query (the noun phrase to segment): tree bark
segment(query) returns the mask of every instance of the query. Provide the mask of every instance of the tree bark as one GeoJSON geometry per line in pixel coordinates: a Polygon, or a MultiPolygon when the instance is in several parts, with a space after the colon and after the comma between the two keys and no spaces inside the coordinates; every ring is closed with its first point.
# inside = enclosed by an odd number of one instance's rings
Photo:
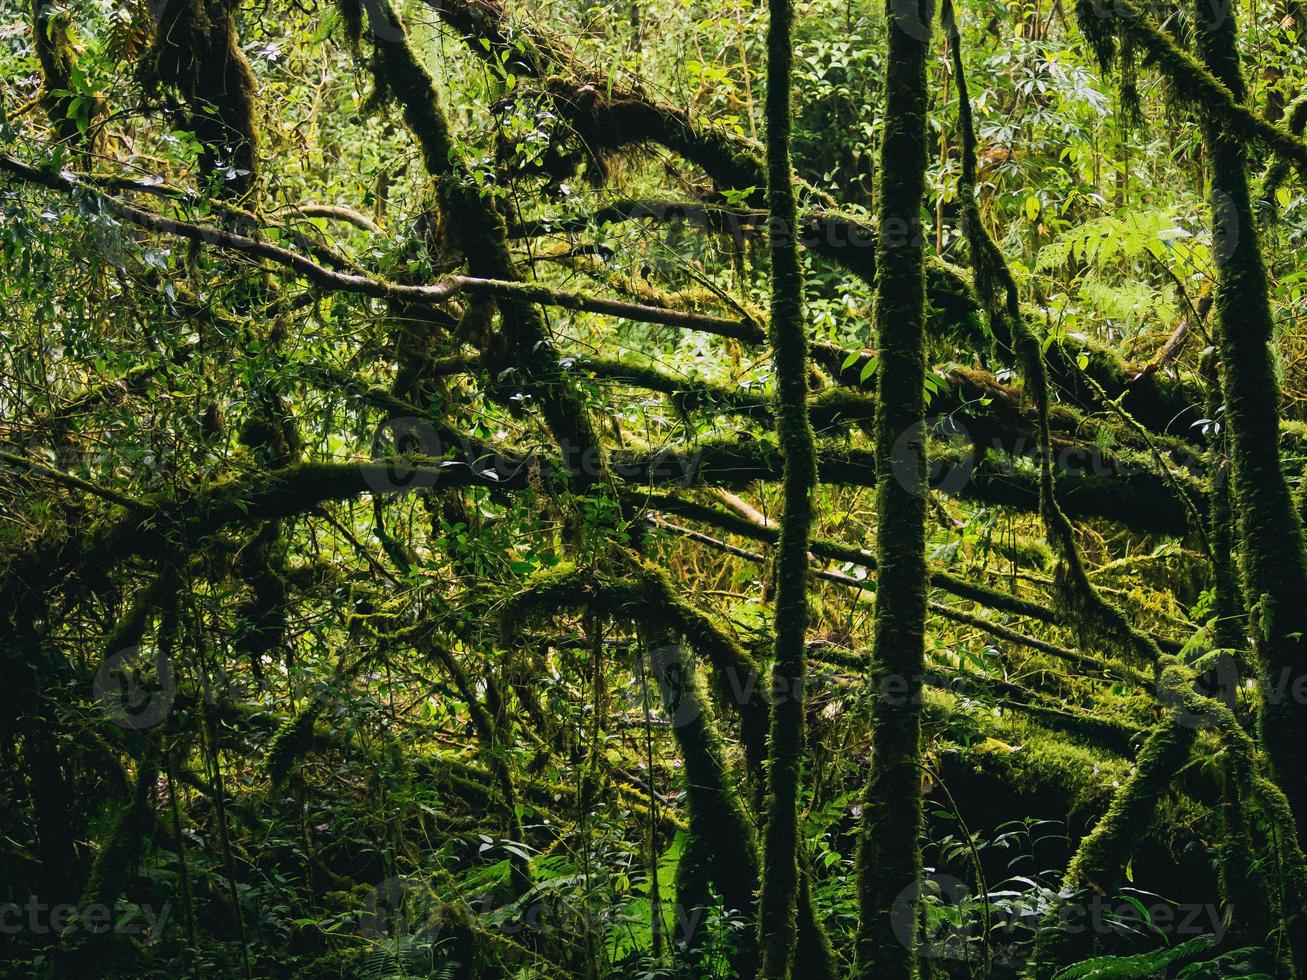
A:
{"type": "Polygon", "coordinates": [[[880,400],[876,419],[877,535],[879,582],[873,633],[871,768],[864,804],[858,878],[860,918],[857,937],[857,972],[865,980],[898,980],[915,976],[916,911],[921,869],[918,839],[923,822],[920,762],[920,693],[923,675],[927,580],[924,531],[927,500],[924,410],[924,233],[920,219],[929,149],[926,129],[928,56],[933,3],[898,0],[887,4],[888,42],[884,135],[881,147],[876,292],[876,319],[880,400]]]}

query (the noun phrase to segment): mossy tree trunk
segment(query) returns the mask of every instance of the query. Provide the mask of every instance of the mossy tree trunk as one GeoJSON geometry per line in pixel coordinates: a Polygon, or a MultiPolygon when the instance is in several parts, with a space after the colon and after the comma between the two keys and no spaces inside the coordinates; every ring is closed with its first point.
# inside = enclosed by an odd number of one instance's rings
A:
{"type": "Polygon", "coordinates": [[[1234,544],[1234,521],[1231,507],[1226,424],[1222,416],[1223,398],[1215,349],[1203,357],[1202,374],[1208,388],[1207,417],[1220,426],[1211,435],[1209,472],[1210,482],[1208,529],[1212,564],[1213,609],[1216,619],[1212,640],[1217,647],[1226,650],[1241,649],[1244,645],[1246,619],[1243,614],[1244,600],[1233,558],[1234,544]]]}
{"type": "MultiPolygon", "coordinates": [[[[710,886],[720,895],[725,907],[750,918],[754,915],[759,869],[754,831],[747,818],[740,793],[732,788],[723,744],[715,726],[692,660],[666,631],[650,627],[648,634],[650,666],[684,764],[690,839],[678,878],[678,916],[697,925],[686,941],[693,949],[703,922],[694,912],[708,901],[710,886]]],[[[731,963],[740,977],[752,977],[758,968],[758,949],[751,935],[741,941],[731,963]]]]}
{"type": "Polygon", "coordinates": [[[1077,904],[1087,892],[1110,896],[1120,884],[1135,843],[1154,818],[1158,802],[1189,755],[1196,732],[1192,725],[1182,723],[1177,712],[1171,712],[1150,732],[1136,760],[1134,772],[1114,796],[1107,812],[1077,849],[1062,880],[1061,897],[1047,915],[1036,940],[1028,974],[1036,980],[1047,980],[1063,967],[1090,953],[1095,936],[1087,924],[1088,911],[1077,904]]]}
{"type": "Polygon", "coordinates": [[[50,0],[31,0],[33,45],[40,66],[43,79],[42,103],[60,140],[72,145],[85,142],[87,151],[95,148],[95,132],[90,128],[104,111],[102,100],[95,98],[85,103],[84,115],[78,118],[76,94],[54,94],[72,92],[72,79],[77,60],[77,52],[71,36],[71,18],[67,8],[50,0]]]}
{"type": "Polygon", "coordinates": [[[888,44],[883,142],[881,146],[876,291],[876,319],[880,398],[876,418],[878,588],[874,626],[872,756],[859,852],[858,976],[889,980],[914,976],[916,898],[920,879],[919,833],[922,827],[920,753],[920,693],[923,673],[927,578],[924,530],[927,500],[924,412],[924,242],[920,216],[928,157],[926,123],[928,46],[934,5],[929,0],[888,3],[888,44]]]}
{"type": "Polygon", "coordinates": [[[779,692],[772,707],[767,778],[768,802],[764,834],[763,869],[758,921],[762,977],[788,977],[795,952],[796,922],[795,913],[799,874],[798,800],[804,742],[804,701],[805,643],[808,618],[808,549],[817,472],[815,441],[808,414],[808,355],[803,308],[804,280],[797,249],[797,210],[790,156],[791,73],[793,0],[770,0],[767,76],[767,192],[770,217],[771,301],[770,337],[777,383],[776,427],[783,460],[783,506],[775,567],[776,577],[773,689],[779,692]]]}
{"type": "MultiPolygon", "coordinates": [[[[1279,458],[1279,391],[1271,347],[1273,324],[1264,265],[1250,198],[1246,141],[1230,133],[1215,113],[1203,114],[1204,149],[1210,166],[1209,196],[1214,254],[1219,273],[1213,306],[1226,406],[1225,417],[1231,464],[1231,488],[1239,538],[1242,577],[1260,675],[1262,739],[1276,776],[1291,804],[1300,841],[1307,833],[1307,754],[1301,750],[1300,738],[1307,729],[1307,703],[1290,696],[1299,678],[1307,677],[1307,565],[1302,527],[1279,458]]],[[[1211,9],[1195,2],[1192,8],[1197,44],[1203,64],[1242,102],[1246,96],[1238,54],[1234,8],[1222,8],[1215,20],[1211,9]]]]}
{"type": "Polygon", "coordinates": [[[219,182],[220,192],[241,198],[253,189],[257,179],[259,151],[256,118],[255,80],[251,66],[240,48],[234,17],[235,0],[178,0],[158,5],[154,68],[159,80],[178,89],[188,103],[189,125],[203,148],[201,166],[203,174],[219,182]]]}

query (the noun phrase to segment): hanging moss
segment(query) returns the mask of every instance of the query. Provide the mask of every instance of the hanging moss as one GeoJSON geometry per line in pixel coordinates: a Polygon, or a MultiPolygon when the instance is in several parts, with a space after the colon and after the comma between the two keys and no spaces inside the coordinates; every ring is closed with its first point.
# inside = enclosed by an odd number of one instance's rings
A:
{"type": "MultiPolygon", "coordinates": [[[[406,123],[418,143],[428,173],[434,178],[442,215],[444,232],[450,246],[465,257],[471,276],[515,281],[520,279],[509,251],[506,225],[490,197],[481,190],[467,170],[437,98],[435,84],[413,49],[402,19],[389,0],[377,0],[366,5],[374,40],[378,81],[400,106],[406,123]]],[[[560,364],[561,360],[536,305],[515,296],[498,300],[503,327],[483,351],[485,367],[494,377],[513,370],[522,381],[522,388],[536,400],[561,451],[574,490],[580,491],[608,480],[607,454],[579,395],[560,364]]]]}
{"type": "Polygon", "coordinates": [[[1048,371],[1044,361],[1043,346],[1030,327],[1021,308],[1019,290],[1003,256],[984,226],[976,199],[976,143],[958,30],[950,3],[945,8],[951,54],[958,93],[962,156],[960,187],[963,228],[975,272],[978,293],[999,339],[1010,346],[1024,374],[1025,392],[1035,405],[1040,466],[1039,509],[1049,541],[1061,558],[1055,577],[1072,621],[1079,624],[1085,641],[1110,646],[1124,641],[1144,664],[1156,664],[1161,655],[1153,639],[1135,628],[1117,606],[1103,597],[1090,581],[1076,543],[1074,527],[1058,503],[1055,480],[1048,371]]]}
{"type": "MultiPolygon", "coordinates": [[[[1276,154],[1267,168],[1261,182],[1261,201],[1269,221],[1278,211],[1277,192],[1290,175],[1291,163],[1283,154],[1276,154]]],[[[1301,93],[1285,108],[1284,115],[1288,130],[1295,136],[1301,138],[1307,126],[1307,93],[1301,93]]]]}
{"type": "MultiPolygon", "coordinates": [[[[727,767],[725,753],[693,662],[672,640],[678,633],[720,672],[725,663],[749,672],[732,677],[730,684],[746,684],[757,675],[742,651],[710,622],[674,596],[664,572],[633,559],[634,577],[616,578],[580,572],[573,566],[561,566],[533,577],[531,586],[504,604],[500,625],[507,631],[518,630],[525,622],[579,606],[639,622],[647,637],[651,667],[685,765],[691,840],[678,875],[678,901],[687,912],[706,903],[711,888],[731,907],[752,921],[760,873],[753,826],[746,817],[745,803],[727,767]]],[[[752,931],[736,952],[735,966],[740,976],[751,976],[757,967],[757,948],[752,931]]],[[[765,704],[763,708],[759,736],[766,731],[765,704]]],[[[744,704],[757,704],[751,697],[744,704]]]]}
{"type": "Polygon", "coordinates": [[[1108,74],[1116,62],[1117,54],[1117,41],[1110,17],[1104,15],[1103,7],[1094,0],[1076,0],[1075,9],[1078,26],[1088,42],[1103,73],[1108,74]]]}
{"type": "MultiPolygon", "coordinates": [[[[423,640],[423,646],[440,664],[453,681],[456,689],[468,710],[484,756],[498,783],[506,829],[514,841],[525,841],[525,832],[518,809],[518,795],[500,731],[500,725],[478,696],[473,682],[455,656],[435,636],[423,640]]],[[[529,862],[515,854],[511,857],[514,891],[519,897],[527,892],[532,880],[529,862]]],[[[493,683],[488,685],[488,694],[497,690],[493,683]]]]}
{"type": "Polygon", "coordinates": [[[156,38],[149,62],[153,80],[181,91],[189,107],[189,125],[204,149],[200,164],[205,175],[217,178],[223,191],[239,198],[250,192],[257,180],[259,159],[256,83],[251,67],[241,50],[235,24],[233,0],[176,0],[158,6],[156,38]]]}
{"type": "MultiPolygon", "coordinates": [[[[1232,139],[1244,142],[1257,141],[1292,160],[1300,169],[1307,165],[1307,144],[1264,118],[1246,105],[1241,79],[1237,77],[1237,51],[1233,47],[1235,75],[1228,73],[1229,66],[1194,57],[1160,26],[1148,7],[1141,7],[1132,0],[1112,0],[1110,16],[1106,16],[1103,6],[1090,0],[1078,0],[1076,10],[1079,27],[1094,47],[1104,71],[1109,70],[1113,62],[1110,38],[1129,38],[1167,78],[1173,94],[1191,106],[1199,116],[1216,124],[1232,139]]],[[[1202,48],[1202,35],[1228,33],[1233,18],[1224,10],[1214,17],[1212,8],[1196,5],[1192,19],[1202,48]]]]}
{"type": "Polygon", "coordinates": [[[269,521],[259,528],[254,538],[241,553],[239,573],[251,592],[237,608],[234,641],[235,650],[246,658],[256,679],[263,679],[263,659],[282,647],[287,625],[286,603],[288,591],[284,570],[284,556],[279,544],[281,536],[281,521],[269,521]]]}
{"type": "Polygon", "coordinates": [[[326,703],[324,698],[315,697],[307,700],[293,716],[285,722],[269,741],[264,766],[274,787],[281,787],[314,741],[315,725],[326,703]]]}
{"type": "Polygon", "coordinates": [[[767,686],[755,662],[720,625],[679,597],[666,572],[632,556],[626,570],[633,574],[619,577],[596,571],[583,572],[566,562],[532,577],[530,586],[506,601],[501,609],[501,630],[505,636],[515,635],[531,618],[547,618],[565,610],[587,607],[682,637],[713,669],[713,683],[718,704],[728,705],[740,715],[740,735],[750,776],[760,786],[763,778],[769,717],[767,686]]]}

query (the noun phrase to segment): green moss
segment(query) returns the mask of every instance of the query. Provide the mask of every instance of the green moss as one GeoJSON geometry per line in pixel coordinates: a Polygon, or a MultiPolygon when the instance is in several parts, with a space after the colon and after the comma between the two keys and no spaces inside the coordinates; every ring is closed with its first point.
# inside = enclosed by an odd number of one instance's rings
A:
{"type": "MultiPolygon", "coordinates": [[[[1260,198],[1268,216],[1272,216],[1278,211],[1277,192],[1289,176],[1291,167],[1290,160],[1282,154],[1278,154],[1272,159],[1262,179],[1260,198]]],[[[1301,138],[1307,125],[1307,93],[1301,93],[1286,107],[1284,113],[1290,133],[1301,138]]]]}
{"type": "Polygon", "coordinates": [[[947,12],[951,55],[958,87],[959,116],[962,144],[962,173],[960,185],[964,231],[976,276],[977,290],[998,339],[1011,348],[1024,374],[1025,391],[1036,407],[1039,454],[1039,510],[1049,541],[1061,558],[1055,578],[1074,622],[1081,624],[1083,639],[1107,644],[1126,643],[1144,664],[1156,663],[1161,654],[1151,637],[1136,629],[1116,605],[1103,597],[1091,583],[1076,544],[1074,527],[1059,505],[1054,469],[1054,446],[1051,433],[1050,384],[1042,346],[1022,312],[1018,287],[1002,254],[983,225],[976,199],[976,144],[958,32],[949,5],[947,12]]]}
{"type": "Polygon", "coordinates": [[[758,925],[762,977],[784,980],[790,973],[797,931],[796,902],[799,885],[798,802],[805,737],[804,698],[806,632],[809,619],[808,594],[809,543],[817,478],[816,442],[808,411],[808,346],[803,306],[804,280],[797,242],[798,213],[790,157],[793,0],[770,0],[767,45],[766,145],[767,203],[770,221],[771,310],[769,337],[777,385],[776,432],[783,460],[782,509],[775,555],[773,682],[789,693],[772,706],[767,766],[767,801],[758,925]]]}
{"type": "Polygon", "coordinates": [[[325,705],[325,700],[321,698],[311,698],[303,704],[299,710],[278,729],[269,742],[264,764],[265,769],[274,787],[281,787],[314,741],[314,726],[325,705]]]}
{"type": "MultiPolygon", "coordinates": [[[[1279,394],[1271,342],[1274,328],[1265,269],[1252,212],[1247,173],[1247,144],[1239,131],[1230,129],[1227,113],[1214,103],[1199,110],[1211,180],[1209,198],[1218,277],[1214,305],[1225,405],[1226,434],[1231,463],[1231,494],[1237,525],[1242,579],[1249,611],[1249,627],[1261,662],[1263,702],[1259,718],[1262,737],[1277,778],[1293,809],[1299,839],[1307,838],[1307,754],[1300,750],[1299,737],[1307,722],[1307,703],[1268,694],[1307,675],[1307,556],[1302,525],[1281,466],[1279,451],[1279,394]]],[[[1194,4],[1197,46],[1204,66],[1232,100],[1243,101],[1245,93],[1238,52],[1235,10],[1214,21],[1194,4]]]]}
{"type": "Polygon", "coordinates": [[[1129,765],[1108,752],[1052,735],[1044,728],[1008,716],[1000,723],[987,723],[992,736],[955,749],[957,759],[954,765],[962,765],[978,776],[991,779],[1019,794],[1060,801],[1069,824],[1075,825],[1087,817],[1102,812],[1113,795],[1113,786],[1127,776],[1129,765]]]}
{"type": "Polygon", "coordinates": [[[925,620],[928,582],[925,551],[926,488],[924,409],[925,268],[921,214],[928,154],[926,120],[928,99],[926,67],[933,10],[932,3],[887,4],[888,40],[883,138],[880,150],[876,296],[879,406],[875,424],[876,455],[878,588],[873,629],[873,665],[869,679],[876,696],[871,731],[872,754],[858,849],[858,889],[857,976],[891,980],[915,976],[914,944],[895,933],[895,918],[907,914],[915,923],[915,909],[900,907],[921,880],[918,840],[922,825],[921,727],[919,693],[924,664],[925,620]],[[907,688],[901,697],[882,697],[891,678],[907,688]]]}
{"type": "MultiPolygon", "coordinates": [[[[435,181],[444,234],[449,246],[464,256],[471,276],[520,281],[509,250],[506,224],[489,197],[483,194],[468,172],[437,97],[435,83],[414,50],[402,20],[389,0],[378,0],[365,8],[373,27],[377,80],[401,107],[406,124],[418,143],[426,169],[435,181]]],[[[581,399],[565,371],[538,307],[518,296],[498,299],[502,329],[489,339],[483,353],[483,364],[494,377],[510,370],[516,372],[524,391],[535,399],[561,451],[573,490],[579,491],[608,481],[607,455],[581,399]]]]}
{"type": "Polygon", "coordinates": [[[1079,928],[1064,928],[1062,910],[1073,910],[1081,895],[1088,890],[1110,895],[1120,883],[1135,842],[1153,820],[1159,800],[1189,755],[1195,732],[1192,726],[1179,723],[1173,712],[1150,732],[1136,760],[1134,771],[1121,785],[1102,819],[1080,844],[1064,876],[1061,892],[1072,897],[1060,899],[1038,934],[1030,968],[1031,976],[1043,979],[1090,951],[1091,933],[1079,928]]]}
{"type": "MultiPolygon", "coordinates": [[[[650,667],[660,691],[665,711],[672,720],[674,735],[684,763],[691,844],[686,853],[690,863],[677,880],[687,890],[677,900],[687,910],[704,903],[706,884],[720,894],[727,908],[736,910],[749,920],[753,919],[760,871],[754,830],[746,815],[745,804],[728,772],[725,752],[691,660],[679,648],[667,642],[669,636],[654,627],[648,630],[650,667]]],[[[757,967],[757,951],[752,934],[743,941],[733,960],[739,976],[751,976],[757,967]]]]}
{"type": "Polygon", "coordinates": [[[715,693],[719,704],[728,705],[740,715],[741,738],[750,775],[760,784],[763,776],[769,718],[765,680],[750,655],[714,620],[679,597],[666,572],[631,555],[621,559],[626,576],[580,569],[566,563],[533,576],[528,587],[506,601],[501,609],[501,629],[507,638],[533,619],[547,618],[572,609],[588,608],[682,638],[712,668],[715,693]]]}
{"type": "Polygon", "coordinates": [[[189,125],[204,148],[201,164],[205,175],[219,180],[222,192],[238,197],[248,194],[256,183],[259,166],[259,139],[257,121],[256,82],[250,65],[239,45],[232,0],[177,0],[159,7],[156,37],[150,60],[154,79],[181,92],[189,107],[189,125]]]}
{"type": "Polygon", "coordinates": [[[31,0],[32,40],[43,78],[42,103],[59,139],[70,144],[86,144],[88,149],[95,149],[99,118],[106,109],[103,100],[97,96],[93,98],[85,116],[88,129],[84,132],[79,126],[76,112],[70,112],[74,107],[75,94],[55,95],[56,91],[69,93],[72,86],[71,79],[80,54],[72,36],[72,20],[67,8],[47,0],[31,0]]]}
{"type": "MultiPolygon", "coordinates": [[[[651,665],[685,765],[687,801],[693,842],[678,880],[685,891],[680,900],[688,909],[704,903],[710,886],[728,903],[752,919],[759,876],[754,829],[747,819],[744,800],[727,766],[725,752],[694,663],[672,640],[679,635],[713,668],[727,701],[741,713],[747,757],[759,768],[764,757],[767,709],[758,672],[742,649],[717,625],[676,596],[664,571],[632,557],[625,577],[607,576],[565,565],[539,574],[503,607],[501,622],[505,629],[518,629],[527,622],[579,607],[638,622],[649,640],[651,665]],[[735,690],[750,691],[748,698],[736,697],[735,690]]],[[[736,966],[742,976],[751,975],[757,964],[752,932],[749,941],[739,948],[736,966]]]]}

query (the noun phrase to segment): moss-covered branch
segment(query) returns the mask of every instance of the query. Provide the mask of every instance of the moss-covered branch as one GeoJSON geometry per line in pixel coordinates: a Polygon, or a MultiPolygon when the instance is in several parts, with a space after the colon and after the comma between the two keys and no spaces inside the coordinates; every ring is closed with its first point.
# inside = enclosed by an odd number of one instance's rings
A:
{"type": "MultiPolygon", "coordinates": [[[[1167,76],[1176,97],[1190,103],[1200,115],[1219,127],[1231,140],[1260,142],[1307,174],[1307,143],[1265,119],[1244,103],[1242,81],[1205,57],[1201,60],[1180,47],[1147,10],[1131,0],[1113,0],[1109,5],[1082,0],[1076,5],[1077,17],[1082,31],[1090,41],[1104,69],[1118,62],[1115,39],[1127,37],[1149,55],[1159,70],[1167,76]]],[[[1231,21],[1233,11],[1195,7],[1193,20],[1199,34],[1220,34],[1231,21]]]]}
{"type": "MultiPolygon", "coordinates": [[[[538,303],[709,332],[758,344],[765,337],[761,327],[747,320],[734,320],[686,311],[596,297],[509,279],[454,275],[430,285],[406,285],[359,273],[338,271],[262,238],[177,219],[133,205],[104,193],[96,198],[102,208],[116,217],[143,228],[267,260],[292,271],[319,288],[423,306],[441,304],[462,293],[523,303],[538,303]]],[[[0,170],[23,181],[67,193],[83,188],[94,191],[69,173],[43,171],[6,154],[0,154],[0,170]]]]}
{"type": "Polygon", "coordinates": [[[681,638],[712,667],[715,696],[739,715],[741,740],[749,773],[760,785],[764,772],[769,715],[766,684],[754,659],[715,621],[680,597],[665,572],[631,555],[621,573],[614,575],[596,571],[584,572],[569,564],[535,576],[527,588],[509,599],[501,610],[501,629],[510,636],[529,620],[571,609],[590,608],[681,638]]]}

